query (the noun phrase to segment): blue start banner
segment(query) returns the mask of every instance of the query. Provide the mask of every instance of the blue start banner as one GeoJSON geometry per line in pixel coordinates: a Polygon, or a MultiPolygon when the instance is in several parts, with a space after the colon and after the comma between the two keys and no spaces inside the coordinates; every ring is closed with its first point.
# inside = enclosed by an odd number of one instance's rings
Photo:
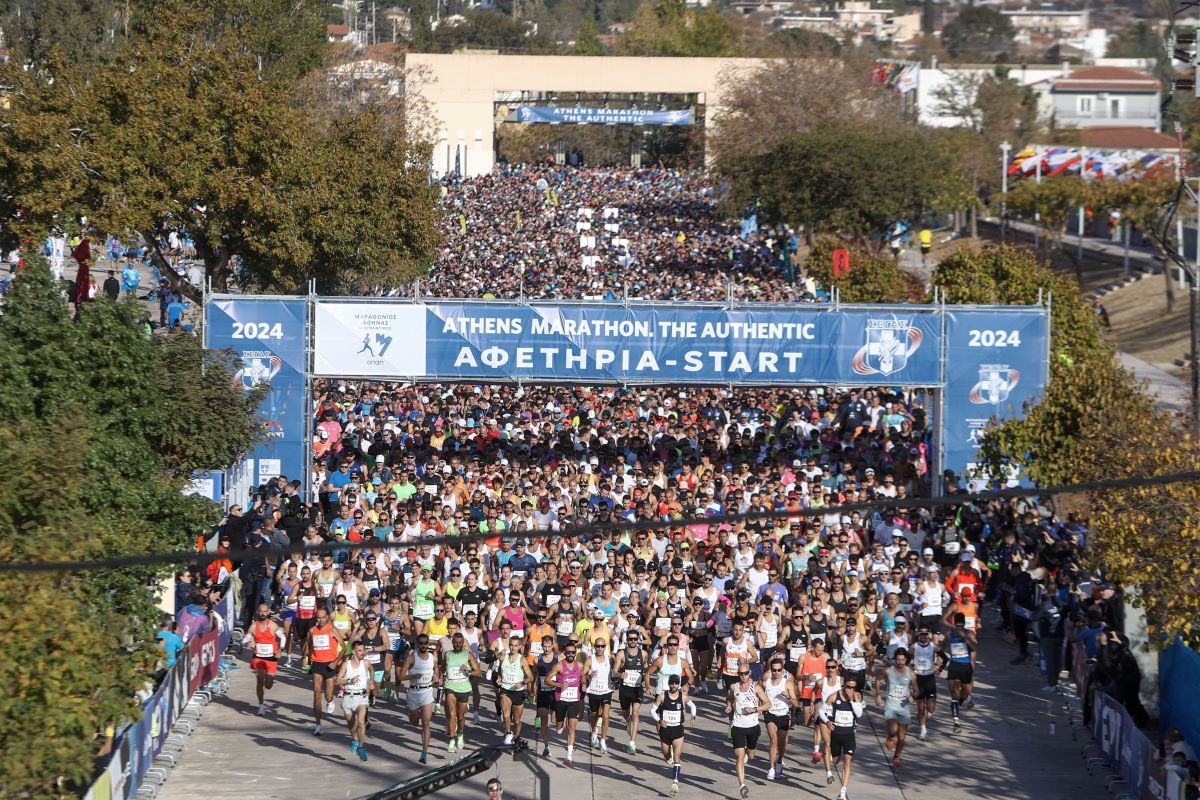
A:
{"type": "Polygon", "coordinates": [[[212,349],[231,349],[241,358],[241,367],[234,375],[234,382],[249,390],[261,383],[270,383],[270,389],[261,408],[267,438],[247,456],[254,461],[251,467],[255,486],[281,474],[291,479],[303,479],[308,472],[309,428],[305,405],[306,357],[308,338],[307,299],[299,298],[241,297],[236,299],[214,298],[206,305],[205,346],[212,349]]]}
{"type": "Polygon", "coordinates": [[[727,309],[712,306],[585,304],[522,305],[504,304],[318,301],[314,314],[314,375],[322,376],[390,377],[417,380],[552,381],[604,384],[629,383],[882,384],[900,386],[933,386],[941,384],[941,315],[935,307],[900,306],[879,310],[795,306],[727,309]]]}
{"type": "Polygon", "coordinates": [[[656,110],[629,108],[607,108],[580,106],[520,106],[505,121],[525,123],[574,124],[623,124],[665,126],[684,126],[694,124],[694,109],[656,110]]]}
{"type": "MultiPolygon", "coordinates": [[[[946,353],[944,402],[943,466],[967,478],[967,485],[972,491],[988,488],[986,480],[976,476],[977,457],[981,437],[992,419],[1001,421],[1022,415],[1025,404],[1040,397],[1048,379],[1048,361],[1049,317],[1046,309],[1036,307],[975,310],[959,310],[949,306],[946,315],[946,353]]],[[[1018,476],[1010,475],[1007,482],[1013,485],[1018,476]]]]}

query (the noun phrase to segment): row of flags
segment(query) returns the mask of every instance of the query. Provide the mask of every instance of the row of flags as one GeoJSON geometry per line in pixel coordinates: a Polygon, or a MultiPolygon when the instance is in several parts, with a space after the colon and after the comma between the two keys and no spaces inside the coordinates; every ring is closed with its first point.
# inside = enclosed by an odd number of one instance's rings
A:
{"type": "Polygon", "coordinates": [[[896,62],[882,62],[876,62],[872,72],[872,81],[888,89],[904,94],[917,88],[919,80],[919,65],[896,62]]]}
{"type": "Polygon", "coordinates": [[[1049,147],[1037,148],[1029,146],[1014,154],[1008,163],[1008,176],[1013,177],[1036,176],[1040,162],[1042,178],[1064,175],[1083,175],[1091,179],[1110,178],[1140,178],[1148,173],[1174,167],[1175,155],[1137,150],[1104,151],[1069,147],[1049,147]]]}

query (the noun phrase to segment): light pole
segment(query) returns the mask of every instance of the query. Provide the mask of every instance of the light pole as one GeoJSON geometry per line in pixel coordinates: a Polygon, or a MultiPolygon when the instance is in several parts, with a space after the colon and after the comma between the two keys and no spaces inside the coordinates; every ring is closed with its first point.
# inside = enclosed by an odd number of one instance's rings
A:
{"type": "Polygon", "coordinates": [[[1007,212],[1008,171],[1009,163],[1008,155],[1012,148],[1011,144],[1006,140],[999,145],[1002,153],[1002,189],[1001,212],[1001,240],[1004,241],[1006,234],[1007,212]]]}

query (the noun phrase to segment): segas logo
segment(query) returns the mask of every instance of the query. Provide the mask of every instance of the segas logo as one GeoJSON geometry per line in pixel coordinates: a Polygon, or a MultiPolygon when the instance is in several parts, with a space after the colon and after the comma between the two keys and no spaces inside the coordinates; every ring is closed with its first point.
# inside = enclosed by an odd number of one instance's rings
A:
{"type": "Polygon", "coordinates": [[[912,325],[911,319],[892,318],[888,319],[871,318],[866,321],[866,343],[857,351],[852,362],[852,370],[859,375],[869,375],[878,374],[887,376],[903,370],[907,365],[909,359],[919,348],[923,339],[923,333],[912,325]]]}

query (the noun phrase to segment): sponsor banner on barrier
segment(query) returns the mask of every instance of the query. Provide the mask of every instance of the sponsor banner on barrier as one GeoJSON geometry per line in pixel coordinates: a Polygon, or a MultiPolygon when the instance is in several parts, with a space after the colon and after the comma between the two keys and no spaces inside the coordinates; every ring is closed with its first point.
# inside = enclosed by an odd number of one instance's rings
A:
{"type": "Polygon", "coordinates": [[[188,693],[189,697],[193,694],[202,686],[215,678],[218,672],[220,651],[218,650],[219,634],[218,630],[210,630],[193,638],[187,645],[187,656],[190,662],[188,671],[189,683],[188,693]]]}
{"type": "Polygon", "coordinates": [[[318,301],[314,318],[314,374],[449,380],[699,383],[940,385],[941,318],[935,308],[898,306],[884,309],[781,308],[733,309],[679,305],[643,306],[564,304],[368,303],[318,301]]]}
{"type": "Polygon", "coordinates": [[[204,345],[211,349],[231,349],[241,358],[241,366],[232,380],[247,390],[264,383],[271,385],[260,409],[265,429],[265,439],[249,453],[259,469],[254,476],[255,486],[282,473],[292,479],[303,477],[308,468],[308,419],[304,396],[308,335],[307,300],[300,298],[245,297],[236,299],[215,298],[207,303],[204,345]]]}
{"type": "Polygon", "coordinates": [[[1138,729],[1128,711],[1114,699],[1103,692],[1095,691],[1092,718],[1093,735],[1111,765],[1125,779],[1129,793],[1140,800],[1163,800],[1167,796],[1168,778],[1162,764],[1155,759],[1157,749],[1144,733],[1138,729]]]}
{"type": "MultiPolygon", "coordinates": [[[[967,488],[973,491],[987,488],[985,481],[973,479],[982,435],[992,420],[1001,421],[1023,415],[1023,406],[1040,395],[1048,378],[1047,350],[1049,318],[1045,311],[965,310],[948,309],[946,316],[946,378],[944,393],[943,467],[967,478],[967,488]]],[[[1009,475],[1009,485],[1016,484],[1018,475],[1009,475]]]]}

